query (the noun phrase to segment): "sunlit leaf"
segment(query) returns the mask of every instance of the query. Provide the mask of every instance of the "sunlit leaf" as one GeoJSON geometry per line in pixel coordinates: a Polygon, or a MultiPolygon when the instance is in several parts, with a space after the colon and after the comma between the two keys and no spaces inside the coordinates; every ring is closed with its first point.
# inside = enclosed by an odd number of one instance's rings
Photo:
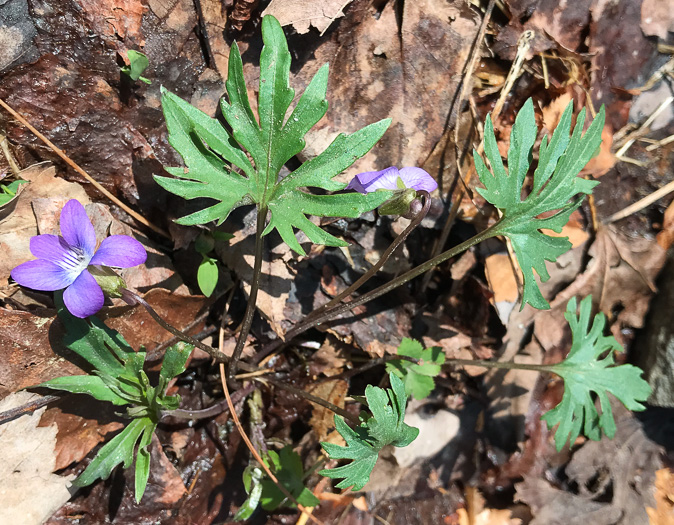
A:
{"type": "Polygon", "coordinates": [[[487,117],[484,134],[484,152],[491,166],[491,172],[486,166],[481,156],[474,152],[474,161],[480,180],[485,187],[476,189],[486,200],[502,211],[502,218],[492,231],[493,235],[505,235],[510,239],[524,278],[522,308],[526,302],[539,309],[548,309],[549,305],[540,292],[534,274],[534,270],[543,282],[549,279],[545,261],[553,262],[572,247],[567,237],[553,237],[540,230],[548,229],[560,233],[573,211],[580,206],[583,196],[590,193],[597,182],[578,177],[579,172],[596,153],[601,143],[601,135],[604,124],[604,109],[603,105],[586,132],[582,134],[586,110],[581,110],[571,136],[572,102],[567,106],[550,141],[544,136],[540,147],[538,165],[534,174],[532,191],[522,199],[523,186],[532,158],[532,150],[537,134],[533,103],[529,98],[518,114],[511,132],[508,156],[508,172],[504,167],[498,148],[490,116],[487,117]]]}
{"type": "Polygon", "coordinates": [[[335,416],[336,429],[346,441],[346,447],[324,442],[320,444],[331,459],[352,459],[350,463],[336,468],[323,470],[318,473],[333,479],[345,478],[335,486],[339,488],[347,488],[352,486],[354,491],[362,489],[368,481],[378,458],[379,450],[388,445],[403,447],[415,440],[419,430],[404,423],[405,408],[407,399],[404,382],[391,372],[389,376],[392,388],[386,390],[370,385],[366,386],[365,396],[372,415],[354,429],[350,428],[341,417],[335,416]]]}
{"type": "Polygon", "coordinates": [[[186,199],[209,198],[215,200],[210,206],[177,220],[180,224],[193,225],[216,221],[221,224],[233,209],[246,204],[256,204],[260,209],[271,211],[271,218],[264,235],[276,229],[287,244],[298,253],[304,255],[304,250],[296,238],[296,230],[302,230],[313,243],[344,247],[346,242],[328,233],[308,219],[308,215],[323,217],[356,217],[380,205],[390,197],[391,192],[383,191],[365,195],[356,192],[342,195],[315,195],[309,188],[314,188],[321,192],[342,190],[347,185],[333,181],[335,177],[369,151],[382,136],[390,124],[390,119],[382,120],[350,135],[339,134],[324,152],[303,164],[280,181],[279,173],[285,163],[305,148],[304,136],[326,113],[328,106],[326,95],[328,80],[328,65],[320,68],[290,113],[295,91],[288,85],[291,59],[283,29],[273,16],[264,16],[262,23],[263,48],[260,59],[259,122],[253,112],[244,80],[242,59],[236,42],[232,46],[228,64],[227,97],[221,100],[222,113],[231,131],[220,123],[174,95],[163,90],[162,103],[169,133],[169,141],[183,158],[186,168],[166,168],[175,178],[156,176],[157,182],[167,190],[186,199]]]}

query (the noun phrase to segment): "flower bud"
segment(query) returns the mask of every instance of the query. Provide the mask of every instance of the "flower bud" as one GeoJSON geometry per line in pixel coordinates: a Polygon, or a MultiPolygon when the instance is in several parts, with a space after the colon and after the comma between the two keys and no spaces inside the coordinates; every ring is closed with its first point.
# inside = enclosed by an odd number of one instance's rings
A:
{"type": "Polygon", "coordinates": [[[381,205],[378,210],[381,215],[404,215],[410,212],[410,206],[415,200],[417,196],[416,190],[409,188],[404,188],[406,189],[396,191],[393,197],[381,205]]]}
{"type": "Polygon", "coordinates": [[[117,298],[122,296],[122,290],[126,288],[126,282],[109,267],[100,265],[89,265],[87,269],[94,278],[105,294],[109,297],[115,297],[117,298]]]}

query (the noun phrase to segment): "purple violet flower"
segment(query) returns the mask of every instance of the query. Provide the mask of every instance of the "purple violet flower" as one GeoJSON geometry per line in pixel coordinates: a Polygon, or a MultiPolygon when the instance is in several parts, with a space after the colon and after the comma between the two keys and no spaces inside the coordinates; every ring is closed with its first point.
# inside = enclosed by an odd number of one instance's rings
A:
{"type": "Polygon", "coordinates": [[[30,241],[30,251],[37,259],[20,264],[11,271],[12,278],[22,286],[43,291],[54,291],[66,288],[63,297],[66,308],[76,317],[84,318],[94,314],[102,308],[105,299],[101,287],[87,268],[91,265],[109,266],[125,268],[136,266],[145,262],[148,255],[141,243],[127,235],[115,235],[105,238],[97,249],[96,234],[83,206],[79,201],[72,199],[67,202],[63,208],[60,217],[61,235],[42,234],[32,237],[30,241]]]}
{"type": "Polygon", "coordinates": [[[402,189],[398,184],[399,178],[406,188],[410,188],[419,191],[425,191],[429,193],[437,189],[438,185],[431,175],[421,168],[415,167],[407,167],[399,170],[395,167],[390,167],[380,171],[368,172],[360,173],[353,178],[346,188],[348,190],[354,190],[364,194],[372,192],[379,189],[394,190],[398,190],[402,189]]]}

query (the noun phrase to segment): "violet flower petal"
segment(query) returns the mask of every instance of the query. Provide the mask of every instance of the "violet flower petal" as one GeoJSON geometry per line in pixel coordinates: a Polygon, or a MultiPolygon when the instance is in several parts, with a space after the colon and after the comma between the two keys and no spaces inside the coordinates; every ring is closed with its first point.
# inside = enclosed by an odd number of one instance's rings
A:
{"type": "Polygon", "coordinates": [[[51,261],[42,259],[38,259],[23,263],[16,267],[11,272],[12,278],[18,283],[23,286],[37,290],[44,291],[53,291],[62,289],[72,284],[79,274],[70,272],[51,261]]]}
{"type": "Polygon", "coordinates": [[[43,259],[57,263],[64,260],[67,257],[71,247],[68,244],[63,238],[55,235],[45,234],[35,236],[30,239],[30,250],[33,255],[38,258],[43,259]]]}
{"type": "Polygon", "coordinates": [[[438,185],[431,175],[421,168],[415,167],[406,167],[399,170],[399,175],[408,188],[412,188],[418,191],[425,191],[429,193],[437,189],[438,185]]]}
{"type": "Polygon", "coordinates": [[[361,193],[369,193],[380,189],[397,190],[397,180],[399,172],[397,168],[393,166],[380,171],[366,172],[356,175],[347,186],[345,189],[357,191],[361,193]]]}
{"type": "Polygon", "coordinates": [[[67,242],[72,246],[82,249],[89,259],[92,257],[96,248],[96,235],[92,224],[82,204],[74,199],[70,199],[64,206],[61,212],[60,219],[60,226],[62,235],[67,242]]]}
{"type": "Polygon", "coordinates": [[[84,318],[92,315],[99,311],[104,305],[105,298],[102,290],[92,275],[85,269],[64,292],[63,299],[66,307],[70,313],[79,318],[84,318]]]}
{"type": "Polygon", "coordinates": [[[136,266],[144,263],[148,257],[145,249],[141,243],[129,236],[123,235],[114,235],[104,239],[89,264],[94,264],[125,268],[136,266]]]}

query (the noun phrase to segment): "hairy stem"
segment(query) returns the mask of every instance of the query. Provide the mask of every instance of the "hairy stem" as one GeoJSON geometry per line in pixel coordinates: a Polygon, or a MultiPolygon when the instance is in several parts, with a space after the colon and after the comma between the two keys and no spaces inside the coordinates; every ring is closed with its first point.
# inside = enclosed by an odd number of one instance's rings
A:
{"type": "Polygon", "coordinates": [[[425,217],[430,209],[431,199],[427,191],[419,191],[418,193],[423,197],[424,201],[423,207],[403,232],[397,236],[380,258],[375,265],[374,265],[356,281],[343,291],[327,303],[318,308],[312,312],[303,320],[298,324],[298,328],[310,322],[325,312],[339,305],[343,299],[347,298],[364,284],[380,270],[393,253],[406,239],[425,217]]]}
{"type": "MultiPolygon", "coordinates": [[[[122,289],[122,298],[127,304],[132,305],[139,304],[144,307],[152,318],[156,322],[166,330],[181,340],[189,344],[202,350],[211,356],[216,362],[223,363],[228,362],[230,358],[223,353],[176,328],[164,320],[154,309],[151,305],[136,293],[127,289],[122,289]]],[[[244,363],[240,367],[247,371],[251,372],[257,369],[244,363]]]]}
{"type": "Polygon", "coordinates": [[[554,372],[549,365],[540,365],[520,363],[491,361],[479,360],[453,359],[447,359],[443,365],[476,366],[485,368],[502,369],[518,369],[539,372],[554,372]]]}
{"type": "Polygon", "coordinates": [[[257,215],[257,225],[255,245],[254,263],[252,279],[250,283],[251,287],[247,305],[237,342],[231,358],[231,363],[228,369],[227,379],[231,384],[235,384],[235,377],[246,341],[251,328],[255,312],[261,272],[262,260],[262,254],[264,241],[262,236],[265,226],[267,211],[267,207],[259,207],[257,215]]]}
{"type": "MultiPolygon", "coordinates": [[[[223,400],[203,409],[179,409],[162,411],[161,418],[165,418],[172,417],[177,419],[190,420],[209,419],[229,410],[226,400],[223,400]]],[[[231,397],[234,404],[236,404],[252,392],[256,386],[252,383],[232,393],[231,397]]]]}
{"type": "MultiPolygon", "coordinates": [[[[356,307],[375,299],[406,283],[445,261],[458,255],[482,241],[494,235],[493,231],[495,227],[492,227],[449,250],[445,251],[434,258],[408,271],[396,278],[381,286],[327,312],[313,321],[300,331],[303,332],[310,328],[317,326],[356,307]]],[[[287,339],[298,334],[293,334],[291,329],[286,336],[287,339]]]]}
{"type": "Polygon", "coordinates": [[[62,398],[59,396],[47,395],[38,398],[18,407],[2,412],[0,412],[0,425],[6,423],[24,415],[31,413],[45,406],[50,403],[62,398]]]}

